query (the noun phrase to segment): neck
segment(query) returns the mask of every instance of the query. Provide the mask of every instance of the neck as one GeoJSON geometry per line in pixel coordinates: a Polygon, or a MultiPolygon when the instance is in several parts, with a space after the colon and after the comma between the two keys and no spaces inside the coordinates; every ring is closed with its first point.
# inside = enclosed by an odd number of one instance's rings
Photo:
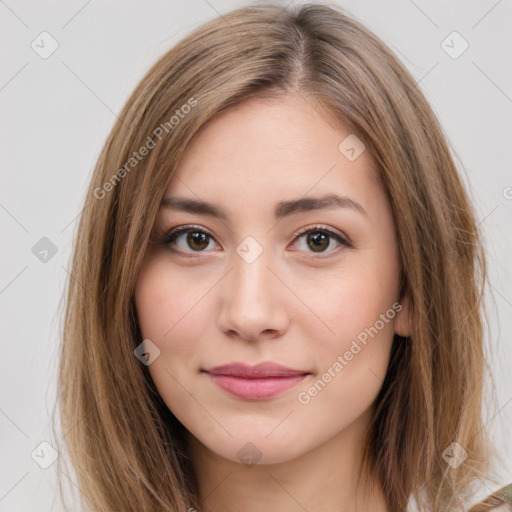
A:
{"type": "Polygon", "coordinates": [[[348,512],[365,510],[365,512],[387,512],[385,501],[380,485],[364,473],[358,480],[364,429],[370,417],[366,414],[321,445],[288,461],[274,464],[258,464],[251,466],[223,458],[202,444],[193,436],[189,435],[189,448],[199,487],[200,499],[203,512],[237,512],[241,510],[245,512],[260,512],[263,502],[266,509],[287,512],[307,511],[312,512],[348,512]]]}

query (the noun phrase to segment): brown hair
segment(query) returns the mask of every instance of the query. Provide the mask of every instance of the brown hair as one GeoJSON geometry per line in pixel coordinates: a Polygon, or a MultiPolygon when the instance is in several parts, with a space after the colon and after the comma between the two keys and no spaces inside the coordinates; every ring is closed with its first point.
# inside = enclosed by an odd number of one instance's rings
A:
{"type": "Polygon", "coordinates": [[[481,413],[485,365],[483,341],[483,294],[486,277],[484,253],[472,206],[461,182],[440,124],[411,75],[379,38],[339,8],[310,4],[283,9],[271,5],[242,7],[202,25],[171,49],[151,68],[126,103],[101,152],[85,201],[74,245],[63,330],[58,397],[65,442],[84,503],[96,511],[187,511],[189,507],[200,508],[195,478],[184,442],[183,427],[163,403],[146,368],[133,354],[141,339],[133,297],[134,286],[161,199],[186,146],[202,126],[224,110],[249,98],[297,94],[321,107],[326,118],[354,132],[370,151],[393,212],[397,232],[401,266],[401,298],[407,297],[413,312],[413,335],[408,339],[395,335],[388,372],[376,402],[363,453],[364,464],[382,485],[390,512],[402,511],[412,496],[423,510],[449,511],[468,493],[472,480],[488,471],[488,444],[481,413]],[[462,465],[453,470],[442,454],[455,441],[469,455],[462,465]]]}

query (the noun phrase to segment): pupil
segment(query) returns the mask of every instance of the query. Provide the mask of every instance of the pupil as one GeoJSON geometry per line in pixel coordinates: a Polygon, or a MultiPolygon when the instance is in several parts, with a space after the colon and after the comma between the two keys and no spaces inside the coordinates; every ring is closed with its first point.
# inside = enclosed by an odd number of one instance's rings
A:
{"type": "Polygon", "coordinates": [[[313,250],[316,250],[316,248],[325,249],[328,245],[329,243],[328,238],[325,234],[321,233],[316,233],[318,234],[308,235],[308,242],[313,240],[314,246],[313,250]],[[327,240],[327,246],[325,243],[327,240]],[[323,246],[319,245],[323,243],[323,246]]]}
{"type": "Polygon", "coordinates": [[[204,249],[208,244],[207,240],[207,236],[205,233],[193,232],[189,232],[187,237],[187,241],[191,247],[195,245],[196,244],[200,246],[201,247],[194,247],[197,249],[204,249]]]}

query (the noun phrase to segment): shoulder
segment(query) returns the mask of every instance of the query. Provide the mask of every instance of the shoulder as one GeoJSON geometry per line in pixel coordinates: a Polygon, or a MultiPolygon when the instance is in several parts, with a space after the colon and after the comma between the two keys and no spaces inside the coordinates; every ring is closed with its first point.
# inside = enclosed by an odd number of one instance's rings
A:
{"type": "Polygon", "coordinates": [[[489,495],[486,499],[470,508],[468,512],[512,512],[512,483],[489,495]]]}

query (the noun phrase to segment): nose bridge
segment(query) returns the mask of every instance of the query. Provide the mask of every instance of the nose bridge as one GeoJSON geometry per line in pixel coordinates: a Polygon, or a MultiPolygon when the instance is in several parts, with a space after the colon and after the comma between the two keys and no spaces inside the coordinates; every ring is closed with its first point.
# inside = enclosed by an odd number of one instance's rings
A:
{"type": "Polygon", "coordinates": [[[268,268],[271,264],[268,251],[262,251],[259,255],[254,253],[255,249],[250,246],[248,252],[244,253],[244,246],[241,244],[237,249],[237,255],[234,255],[233,262],[234,267],[233,272],[234,289],[232,293],[240,295],[239,300],[260,298],[260,295],[268,293],[272,274],[268,268]]]}
{"type": "Polygon", "coordinates": [[[233,256],[231,266],[232,270],[227,277],[222,296],[222,309],[220,317],[221,328],[225,331],[236,331],[241,337],[255,339],[259,337],[263,331],[271,330],[281,332],[288,323],[282,301],[281,292],[277,278],[268,267],[272,268],[271,253],[255,246],[254,241],[248,240],[240,244],[233,256]]]}

